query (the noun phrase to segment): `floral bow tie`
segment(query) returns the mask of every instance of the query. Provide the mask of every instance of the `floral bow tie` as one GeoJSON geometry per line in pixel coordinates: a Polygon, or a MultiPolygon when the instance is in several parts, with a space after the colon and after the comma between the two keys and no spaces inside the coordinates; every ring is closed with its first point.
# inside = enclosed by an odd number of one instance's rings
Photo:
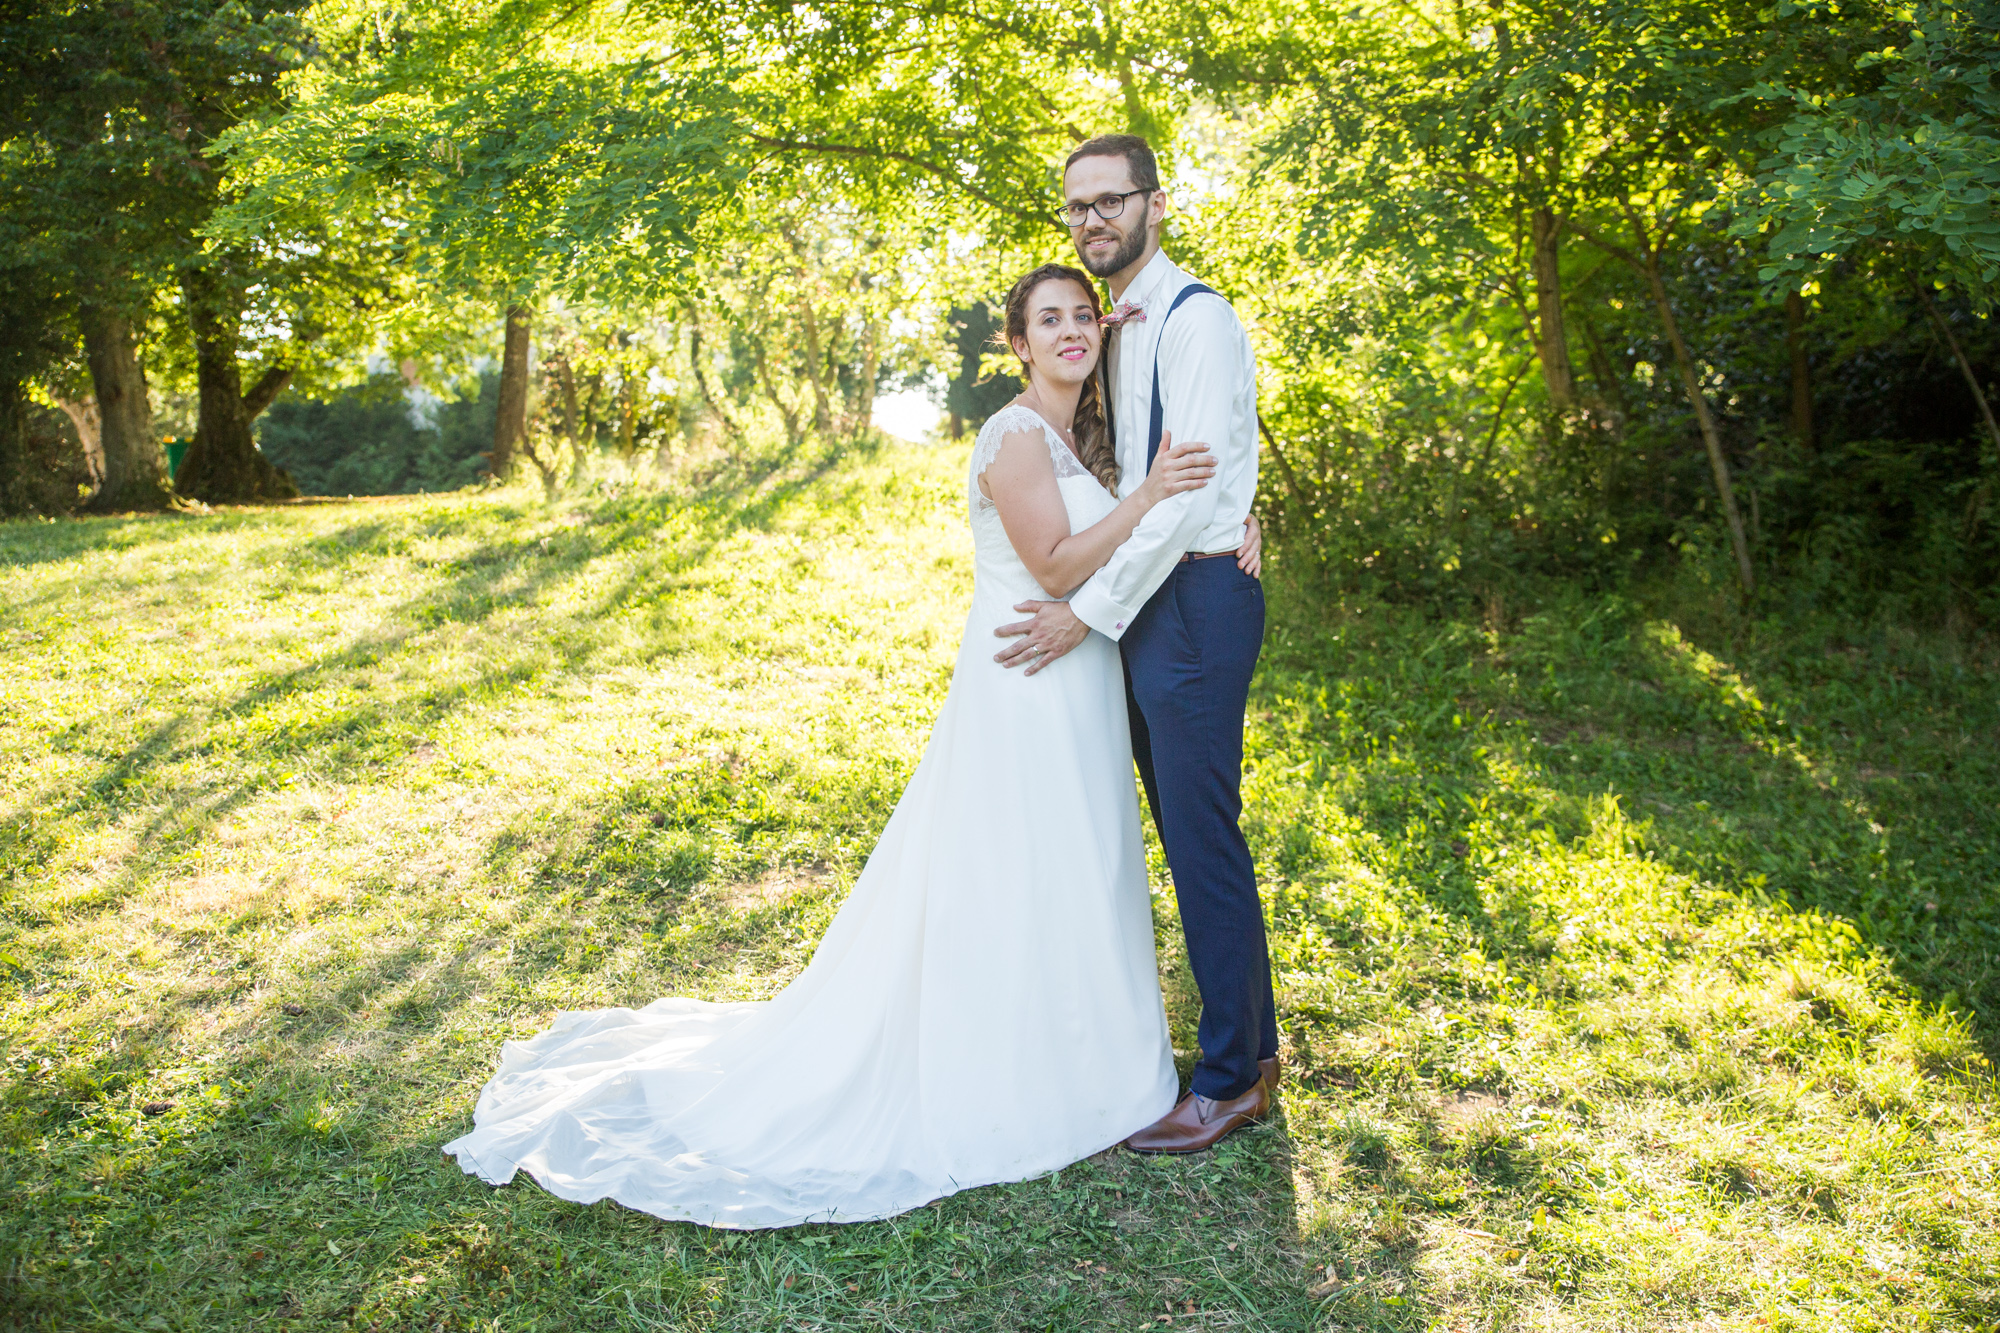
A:
{"type": "Polygon", "coordinates": [[[1135,303],[1127,302],[1118,305],[1113,311],[1100,317],[1098,323],[1100,327],[1115,329],[1129,322],[1137,322],[1142,323],[1146,321],[1146,312],[1143,306],[1135,303]]]}

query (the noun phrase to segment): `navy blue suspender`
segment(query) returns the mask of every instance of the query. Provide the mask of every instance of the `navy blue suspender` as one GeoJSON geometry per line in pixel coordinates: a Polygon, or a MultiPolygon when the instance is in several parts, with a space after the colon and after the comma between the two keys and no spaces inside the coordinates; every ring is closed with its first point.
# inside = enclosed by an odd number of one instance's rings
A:
{"type": "Polygon", "coordinates": [[[1152,379],[1149,430],[1146,456],[1148,474],[1152,467],[1163,435],[1164,411],[1159,379],[1159,348],[1164,339],[1164,323],[1189,297],[1203,293],[1217,295],[1212,288],[1200,283],[1194,283],[1183,289],[1177,294],[1161,321],[1162,326],[1156,345],[1152,379]]]}

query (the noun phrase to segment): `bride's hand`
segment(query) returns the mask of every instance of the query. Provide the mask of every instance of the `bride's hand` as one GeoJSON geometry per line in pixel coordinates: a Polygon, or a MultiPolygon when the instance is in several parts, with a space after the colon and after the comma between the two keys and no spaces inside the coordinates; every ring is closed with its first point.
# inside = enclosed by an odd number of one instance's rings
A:
{"type": "Polygon", "coordinates": [[[1216,463],[1206,444],[1195,442],[1180,446],[1173,445],[1171,432],[1166,432],[1163,436],[1152,468],[1139,491],[1150,507],[1171,496],[1205,486],[1215,473],[1216,463]]]}
{"type": "Polygon", "coordinates": [[[1245,517],[1246,533],[1243,543],[1236,550],[1236,561],[1240,569],[1254,578],[1261,577],[1261,528],[1256,517],[1252,514],[1245,517]]]}

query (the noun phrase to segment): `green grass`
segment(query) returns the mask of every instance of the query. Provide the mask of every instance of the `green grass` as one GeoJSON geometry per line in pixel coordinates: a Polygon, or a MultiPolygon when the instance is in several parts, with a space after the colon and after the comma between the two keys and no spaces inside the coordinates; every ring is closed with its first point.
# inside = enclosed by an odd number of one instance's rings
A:
{"type": "MultiPolygon", "coordinates": [[[[1483,621],[1304,605],[1283,579],[1251,722],[1247,817],[1273,920],[1290,1078],[1283,1117],[1203,1158],[1153,1161],[1114,1152],[1031,1183],[973,1191],[891,1222],[732,1236],[467,1180],[436,1146],[463,1131],[498,1044],[569,1006],[769,995],[800,970],[914,765],[947,679],[970,577],[958,453],[906,449],[788,471],[542,505],[513,492],[0,528],[0,1321],[31,1329],[1781,1329],[2000,1329],[2000,1098],[1990,1061],[2000,998],[2000,669],[1971,649],[1900,633],[1758,623],[1555,593],[1531,614],[1483,621]]],[[[1157,853],[1157,922],[1177,1046],[1191,1046],[1194,1002],[1157,853]]]]}

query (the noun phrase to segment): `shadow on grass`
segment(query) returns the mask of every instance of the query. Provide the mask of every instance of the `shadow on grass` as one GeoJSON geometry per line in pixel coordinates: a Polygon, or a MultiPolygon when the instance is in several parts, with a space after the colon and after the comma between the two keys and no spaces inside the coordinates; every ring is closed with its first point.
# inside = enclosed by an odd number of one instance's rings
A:
{"type": "MultiPolygon", "coordinates": [[[[70,1195],[42,1189],[17,1197],[0,1289],[30,1327],[140,1327],[159,1317],[172,1327],[284,1315],[321,1326],[340,1323],[571,1328],[848,1326],[860,1320],[917,1328],[1125,1329],[1169,1311],[1276,1330],[1311,1327],[1287,1137],[1278,1125],[1246,1133],[1200,1159],[1142,1159],[1114,1151],[1033,1182],[970,1191],[891,1221],[734,1236],[551,1198],[525,1179],[498,1191],[464,1178],[436,1147],[468,1126],[471,1098],[500,1034],[522,1023],[521,998],[553,971],[578,986],[654,990],[585,948],[591,938],[629,938],[659,904],[607,887],[588,932],[574,928],[584,889],[572,890],[499,938],[480,931],[444,949],[422,928],[361,955],[334,953],[302,973],[287,994],[266,993],[214,1035],[217,1060],[164,1116],[140,1117],[126,1089],[172,1048],[176,1027],[227,1000],[241,1006],[252,982],[227,973],[176,988],[93,1064],[94,1083],[10,1080],[1,1132],[44,1134],[65,1120],[84,1131],[58,1135],[45,1180],[70,1182],[70,1195]],[[432,1109],[442,1086],[463,1089],[442,1124],[432,1109]]],[[[695,963],[740,942],[753,950],[783,926],[783,903],[771,912],[698,914],[676,953],[695,963]]],[[[218,935],[255,923],[255,903],[218,935]]]]}
{"type": "MultiPolygon", "coordinates": [[[[111,757],[93,777],[35,791],[0,817],[0,846],[22,867],[41,867],[58,843],[58,828],[84,818],[115,821],[129,808],[151,809],[120,874],[92,896],[101,906],[117,903],[163,857],[193,852],[222,818],[300,770],[341,780],[400,762],[425,734],[468,706],[541,678],[586,675],[608,645],[594,632],[536,637],[486,658],[474,674],[385,699],[372,678],[392,672],[400,655],[426,652],[431,636],[446,627],[476,627],[507,612],[530,610],[605,555],[645,548],[632,569],[594,601],[579,623],[595,627],[708,563],[717,544],[738,528],[767,525],[811,480],[797,479],[757,492],[768,472],[750,481],[735,476],[686,502],[666,497],[606,500],[587,512],[588,525],[537,545],[489,539],[444,561],[453,575],[382,612],[377,626],[298,665],[268,673],[213,709],[175,714],[111,757]],[[234,750],[252,772],[220,792],[202,784],[171,791],[162,802],[157,783],[177,764],[219,750],[234,750]],[[671,545],[656,541],[662,520],[693,513],[698,521],[671,545]],[[292,707],[328,690],[340,692],[310,709],[292,707]]],[[[309,553],[308,568],[342,574],[353,560],[402,552],[418,537],[452,535],[515,516],[511,508],[485,505],[470,516],[420,509],[399,522],[379,515],[302,542],[292,534],[275,535],[265,546],[309,553]]],[[[25,525],[35,541],[72,555],[103,550],[106,540],[149,527],[176,541],[207,530],[180,516],[25,525]]],[[[82,748],[99,722],[85,721],[55,739],[64,748],[82,748]]],[[[211,520],[225,533],[254,521],[241,511],[211,520]]],[[[838,460],[831,454],[810,475],[817,478],[838,460]]],[[[661,642],[652,654],[674,652],[672,642],[661,642]]]]}
{"type": "MultiPolygon", "coordinates": [[[[181,922],[173,945],[205,968],[79,1039],[60,1069],[10,1062],[0,1103],[0,1139],[28,1157],[12,1156],[3,1182],[11,1224],[0,1246],[0,1301],[28,1327],[240,1326],[283,1318],[308,1328],[385,1323],[425,1327],[773,1327],[788,1319],[966,1329],[1124,1327],[1158,1309],[1234,1312],[1247,1327],[1301,1327],[1294,1210],[1280,1131],[1261,1130],[1205,1163],[1143,1163],[1113,1155],[1025,1185],[976,1190],[892,1222],[732,1238],[603,1206],[579,1209],[523,1184],[497,1191],[464,1179],[435,1149],[460,1128],[498,1040],[559,999],[548,986],[638,999],[697,990],[733,957],[757,971],[796,963],[814,917],[831,909],[833,885],[816,880],[776,902],[746,907],[728,894],[790,817],[763,804],[765,775],[726,755],[530,816],[496,836],[467,888],[509,895],[523,914],[500,943],[442,895],[397,900],[394,885],[354,884],[344,911],[405,913],[401,927],[355,943],[286,913],[280,886],[252,887],[230,908],[181,922]],[[236,961],[275,922],[310,948],[280,993],[236,961]],[[671,926],[677,937],[632,957],[592,946],[671,926]],[[174,1105],[146,1114],[139,1088],[163,1082],[174,1105]],[[436,1114],[440,1088],[454,1088],[448,1124],[436,1114]]],[[[180,710],[104,756],[82,783],[37,791],[4,818],[10,867],[40,871],[61,842],[45,825],[127,821],[129,841],[99,892],[64,909],[83,917],[117,909],[166,862],[198,854],[231,815],[296,771],[356,782],[406,761],[410,744],[469,704],[542,675],[587,676],[602,664],[606,641],[588,630],[536,645],[501,644],[458,679],[389,695],[380,682],[442,626],[478,626],[551,595],[605,553],[651,547],[579,616],[592,625],[624,613],[654,587],[700,569],[733,530],[772,527],[833,460],[802,477],[729,478],[687,502],[607,500],[543,544],[499,542],[427,510],[354,522],[304,543],[301,577],[367,577],[366,555],[406,554],[420,538],[456,537],[442,581],[386,609],[379,624],[299,663],[265,670],[210,710],[180,710]]],[[[852,837],[885,813],[870,775],[837,817],[852,837]]],[[[259,560],[302,545],[292,536],[260,546],[259,560]]]]}
{"type": "MultiPolygon", "coordinates": [[[[209,958],[210,973],[170,987],[98,1045],[73,1052],[69,1085],[10,1066],[0,1136],[13,1145],[48,1139],[31,1181],[9,1174],[10,1235],[0,1247],[0,1299],[29,1327],[240,1326],[283,1318],[301,1326],[577,1328],[846,1326],[869,1322],[928,1328],[1128,1328],[1171,1309],[1254,1329],[1310,1327],[1288,1141],[1281,1127],[1260,1129],[1197,1161],[1147,1161],[1114,1153],[1022,1185],[975,1190],[890,1222],[737,1237],[549,1198],[527,1182],[492,1191],[437,1159],[436,1145],[460,1130],[497,1043],[555,998],[545,983],[637,999],[701,988],[688,982],[734,955],[760,969],[799,956],[802,929],[831,907],[832,885],[816,882],[775,903],[747,908],[719,893],[764,863],[745,850],[787,818],[760,805],[767,775],[711,754],[668,776],[596,792],[572,808],[534,812],[493,838],[469,888],[507,895],[522,913],[501,943],[440,896],[378,905],[409,916],[402,928],[357,946],[315,933],[286,993],[266,990],[233,957],[279,909],[259,896],[187,927],[178,943],[209,958]],[[671,922],[680,935],[632,960],[591,944],[632,940],[671,922]],[[172,1109],[142,1115],[137,1088],[145,1078],[179,1078],[172,1109]],[[192,1032],[207,1032],[212,1058],[173,1072],[192,1032]],[[454,1088],[445,1124],[438,1116],[439,1088],[454,1088]]],[[[298,664],[264,672],[211,712],[180,712],[107,758],[80,792],[41,791],[8,819],[117,820],[145,810],[123,867],[88,911],[121,903],[163,859],[195,853],[232,812],[296,770],[361,781],[470,701],[543,672],[588,675],[602,659],[597,637],[492,654],[459,683],[287,712],[292,704],[422,650],[425,630],[533,604],[596,555],[652,541],[667,507],[618,501],[600,506],[589,526],[553,538],[546,555],[487,540],[453,556],[449,580],[395,606],[378,626],[298,664]],[[220,746],[241,759],[236,779],[204,786],[175,767],[220,746]]],[[[788,498],[752,487],[714,492],[715,514],[591,601],[592,621],[629,609],[654,582],[695,570],[736,526],[776,524],[788,498]]],[[[352,552],[393,550],[409,533],[378,515],[323,538],[318,564],[344,577],[366,572],[352,552]]],[[[855,835],[880,815],[872,787],[845,814],[855,835]]],[[[370,913],[394,886],[358,884],[347,911],[370,913]]]]}
{"type": "MultiPolygon", "coordinates": [[[[1990,888],[2000,877],[2000,745],[2000,680],[1942,662],[1910,642],[1700,645],[1616,599],[1604,605],[1555,608],[1491,639],[1476,628],[1390,614],[1275,645],[1252,706],[1270,711],[1292,763],[1311,756],[1314,785],[1359,824],[1374,869],[1406,884],[1469,929],[1489,953],[1534,967],[1550,957],[1563,922],[1556,906],[1492,883],[1484,860],[1529,832],[1566,848],[1615,831],[1641,853],[1705,885],[1845,920],[1925,997],[1971,1010],[1991,1051],[2000,1033],[2000,903],[1990,888]]],[[[1283,879],[1310,872],[1321,852],[1309,818],[1270,831],[1277,854],[1265,870],[1283,879]]],[[[1364,923],[1325,922],[1350,935],[1364,923]]]]}
{"type": "Polygon", "coordinates": [[[203,517],[170,513],[145,515],[83,516],[54,520],[32,519],[0,520],[0,566],[29,566],[152,548],[184,540],[194,531],[231,530],[245,525],[241,516],[203,517]]]}

